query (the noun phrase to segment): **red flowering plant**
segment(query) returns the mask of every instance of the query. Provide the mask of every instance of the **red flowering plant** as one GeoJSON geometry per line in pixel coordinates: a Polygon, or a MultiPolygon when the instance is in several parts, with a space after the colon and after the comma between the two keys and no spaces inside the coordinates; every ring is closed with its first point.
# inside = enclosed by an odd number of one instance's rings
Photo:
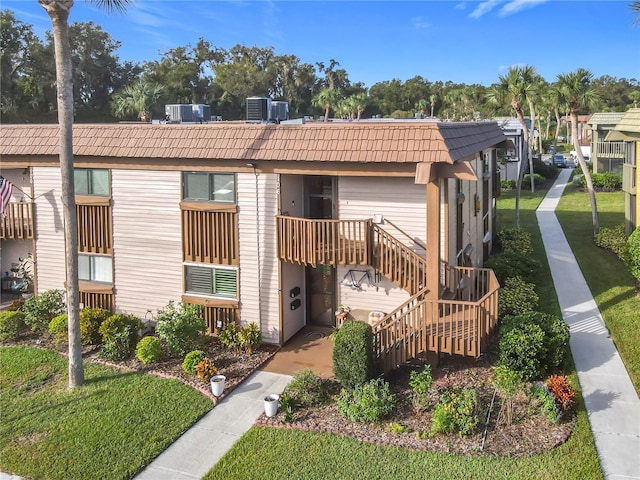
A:
{"type": "Polygon", "coordinates": [[[558,406],[564,411],[568,410],[575,405],[576,395],[574,390],[566,376],[562,375],[551,375],[547,381],[547,386],[550,392],[553,396],[558,406]]]}

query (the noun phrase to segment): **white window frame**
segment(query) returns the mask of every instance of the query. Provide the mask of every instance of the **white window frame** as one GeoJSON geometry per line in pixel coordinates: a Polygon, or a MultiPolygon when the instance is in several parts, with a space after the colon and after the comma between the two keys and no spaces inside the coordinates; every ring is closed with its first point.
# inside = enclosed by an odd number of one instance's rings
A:
{"type": "Polygon", "coordinates": [[[183,265],[184,285],[183,285],[185,294],[190,295],[209,298],[216,298],[230,300],[237,300],[239,287],[238,278],[238,268],[221,265],[215,265],[203,263],[185,262],[183,265]],[[195,291],[187,289],[188,277],[188,268],[193,268],[193,267],[211,270],[212,274],[212,292],[208,293],[200,291],[195,291]],[[215,291],[216,287],[216,280],[215,276],[217,272],[233,272],[235,276],[235,291],[233,295],[215,291]]]}
{"type": "Polygon", "coordinates": [[[101,168],[87,168],[79,167],[74,169],[74,179],[75,195],[85,195],[106,197],[110,196],[110,184],[111,180],[110,175],[110,170],[101,168]],[[107,193],[93,193],[93,187],[94,185],[92,177],[94,172],[98,171],[106,172],[107,176],[107,193]],[[87,176],[87,192],[79,192],[75,183],[75,175],[80,172],[85,172],[87,176]]]}
{"type": "Polygon", "coordinates": [[[104,255],[86,254],[82,253],[78,254],[79,272],[79,280],[104,284],[113,284],[113,257],[109,255],[104,255]],[[97,261],[107,260],[111,261],[108,270],[109,280],[100,277],[95,274],[100,271],[99,268],[100,265],[96,264],[97,261]],[[89,278],[80,278],[81,271],[85,269],[80,264],[82,258],[88,258],[89,278]]]}

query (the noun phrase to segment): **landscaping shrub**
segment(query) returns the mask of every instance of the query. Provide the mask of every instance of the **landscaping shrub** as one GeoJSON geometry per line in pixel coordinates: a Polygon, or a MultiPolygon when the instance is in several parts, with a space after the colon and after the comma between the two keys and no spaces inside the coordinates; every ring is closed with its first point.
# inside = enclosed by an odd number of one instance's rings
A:
{"type": "Polygon", "coordinates": [[[535,291],[535,284],[524,281],[521,277],[512,277],[505,280],[499,291],[499,317],[501,318],[507,315],[515,315],[526,312],[532,311],[538,306],[539,298],[535,291]]]}
{"type": "Polygon", "coordinates": [[[599,247],[606,249],[614,253],[620,258],[624,258],[627,241],[624,224],[620,224],[612,228],[603,227],[598,232],[595,239],[595,244],[599,247]]]}
{"type": "Polygon", "coordinates": [[[183,362],[182,366],[184,371],[191,374],[196,374],[196,365],[205,359],[206,355],[205,351],[199,350],[193,350],[186,355],[183,362]]]}
{"type": "Polygon", "coordinates": [[[211,378],[217,374],[218,370],[214,365],[212,361],[207,357],[206,357],[196,365],[195,370],[196,376],[201,379],[206,383],[210,382],[211,378]]]}
{"type": "Polygon", "coordinates": [[[84,308],[80,313],[79,317],[81,338],[83,344],[90,344],[95,345],[100,343],[102,339],[99,329],[104,321],[112,315],[108,310],[100,308],[84,308]]]}
{"type": "MultiPolygon", "coordinates": [[[[534,185],[538,186],[544,184],[546,180],[546,178],[538,173],[534,173],[534,185]]],[[[530,185],[530,174],[526,174],[523,178],[523,185],[530,185]]]]}
{"type": "Polygon", "coordinates": [[[531,388],[531,398],[535,399],[538,403],[538,407],[541,414],[553,423],[557,422],[559,415],[559,409],[552,394],[549,391],[546,385],[533,384],[531,388]]]}
{"type": "Polygon", "coordinates": [[[165,308],[159,311],[156,317],[156,331],[161,339],[165,341],[169,352],[183,356],[190,351],[201,348],[205,342],[206,323],[201,314],[201,307],[197,305],[189,305],[181,302],[177,309],[172,300],[165,308]]]}
{"type": "Polygon", "coordinates": [[[253,353],[254,349],[262,343],[262,334],[260,329],[256,323],[252,322],[247,325],[241,329],[240,334],[240,344],[245,351],[249,354],[253,353]]]}
{"type": "Polygon", "coordinates": [[[506,421],[507,425],[511,425],[513,418],[513,398],[522,388],[522,382],[520,374],[503,365],[499,365],[494,369],[492,382],[494,386],[499,392],[503,400],[502,408],[505,413],[506,421]]]}
{"type": "Polygon", "coordinates": [[[220,330],[218,337],[220,341],[226,348],[234,350],[238,350],[241,346],[242,342],[241,330],[239,326],[234,323],[230,323],[220,330]]]}
{"type": "Polygon", "coordinates": [[[431,367],[427,363],[420,372],[414,370],[410,372],[410,376],[409,385],[412,391],[412,403],[415,410],[419,412],[428,408],[429,406],[429,392],[433,383],[433,378],[431,372],[431,367]]]}
{"type": "Polygon", "coordinates": [[[575,391],[567,377],[563,375],[551,375],[547,381],[547,387],[549,391],[553,396],[558,407],[563,411],[569,410],[575,405],[576,399],[575,391]]]}
{"type": "Polygon", "coordinates": [[[113,314],[104,321],[98,329],[105,347],[107,343],[111,342],[106,349],[109,352],[115,352],[109,360],[121,360],[130,357],[134,351],[139,337],[138,332],[143,326],[142,322],[134,315],[122,314],[113,314]],[[120,345],[124,340],[125,332],[128,343],[126,347],[120,345]]]}
{"type": "Polygon", "coordinates": [[[557,168],[554,163],[546,164],[541,160],[534,158],[534,174],[539,174],[546,179],[550,178],[554,178],[557,174],[557,168]]]}
{"type": "Polygon", "coordinates": [[[46,332],[50,321],[55,317],[65,312],[65,304],[63,298],[63,292],[59,290],[51,290],[32,296],[25,301],[22,310],[25,315],[24,322],[30,327],[32,331],[46,332]]]}
{"type": "MultiPolygon", "coordinates": [[[[618,191],[622,188],[622,177],[612,172],[605,172],[603,173],[595,173],[591,174],[592,182],[595,189],[607,192],[618,191]]],[[[583,175],[581,176],[579,186],[586,188],[586,181],[583,175]]]]}
{"type": "Polygon", "coordinates": [[[329,395],[326,383],[322,378],[315,374],[309,369],[303,369],[295,374],[291,382],[287,386],[283,392],[291,396],[302,406],[308,407],[322,405],[328,400],[329,395]]]}
{"type": "Polygon", "coordinates": [[[497,255],[492,255],[486,263],[486,267],[493,269],[496,276],[500,284],[505,284],[506,279],[512,277],[519,276],[523,278],[527,278],[532,275],[538,270],[540,265],[538,261],[531,257],[517,253],[509,252],[505,252],[497,255]]]}
{"type": "Polygon", "coordinates": [[[522,228],[511,227],[509,228],[504,228],[498,232],[498,242],[502,252],[507,253],[512,253],[524,255],[531,255],[533,252],[533,247],[530,233],[522,228]]]}
{"type": "Polygon", "coordinates": [[[19,311],[5,311],[0,313],[0,341],[15,340],[22,332],[26,327],[24,320],[25,316],[23,312],[19,311]]]}
{"type": "Polygon", "coordinates": [[[563,320],[553,315],[537,312],[528,312],[519,315],[507,316],[503,319],[499,334],[498,347],[498,364],[506,366],[519,373],[524,381],[529,381],[543,376],[546,372],[550,372],[560,369],[563,365],[567,354],[569,339],[569,327],[563,320]]]}
{"type": "Polygon", "coordinates": [[[100,349],[99,356],[105,359],[115,361],[120,361],[125,360],[131,357],[134,351],[138,336],[137,329],[134,329],[129,323],[126,326],[112,335],[111,334],[100,349]]]}
{"type": "Polygon", "coordinates": [[[515,180],[501,180],[501,189],[506,190],[513,190],[515,189],[517,185],[515,180]]]}
{"type": "Polygon", "coordinates": [[[640,226],[632,233],[627,240],[624,257],[625,262],[629,270],[636,280],[640,281],[640,226]]]}
{"type": "Polygon", "coordinates": [[[462,437],[471,434],[474,430],[478,423],[478,414],[477,416],[478,404],[477,395],[475,389],[453,389],[442,394],[434,410],[432,421],[431,434],[441,433],[459,433],[462,437]]]}
{"type": "Polygon", "coordinates": [[[519,315],[521,319],[529,320],[541,327],[544,333],[544,345],[546,353],[541,362],[544,372],[552,372],[562,369],[566,358],[569,346],[570,331],[569,327],[564,320],[554,315],[537,312],[529,312],[519,315]]]}
{"type": "Polygon", "coordinates": [[[68,341],[68,321],[67,314],[63,313],[53,318],[50,322],[48,328],[48,332],[52,336],[54,344],[59,344],[64,343],[68,341]]]}
{"type": "Polygon", "coordinates": [[[156,363],[160,361],[163,355],[162,341],[158,337],[152,336],[148,336],[141,339],[137,344],[135,354],[138,359],[144,364],[156,363]]]}
{"type": "Polygon", "coordinates": [[[540,327],[532,322],[521,322],[519,316],[507,316],[502,321],[499,334],[498,347],[498,364],[505,366],[520,374],[524,382],[540,377],[543,370],[541,360],[546,354],[544,343],[544,332],[540,327]]]}
{"type": "Polygon", "coordinates": [[[279,403],[280,407],[284,414],[284,423],[292,423],[294,419],[294,412],[300,405],[300,404],[296,397],[290,394],[286,391],[280,396],[279,403]]]}
{"type": "Polygon", "coordinates": [[[373,379],[368,382],[357,386],[352,390],[343,389],[339,396],[337,406],[341,415],[354,421],[365,422],[375,422],[392,412],[395,407],[396,400],[394,395],[392,394],[388,383],[381,379],[373,379]]]}
{"type": "Polygon", "coordinates": [[[344,388],[351,389],[364,384],[375,376],[373,337],[371,326],[366,323],[357,321],[347,321],[333,334],[334,344],[332,355],[334,376],[344,388]]]}

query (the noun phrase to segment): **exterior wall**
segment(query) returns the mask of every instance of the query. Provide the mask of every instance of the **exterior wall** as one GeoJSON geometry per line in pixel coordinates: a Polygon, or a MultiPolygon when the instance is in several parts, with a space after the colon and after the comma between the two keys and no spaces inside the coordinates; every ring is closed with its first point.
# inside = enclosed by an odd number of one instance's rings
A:
{"type": "Polygon", "coordinates": [[[240,276],[240,311],[242,325],[254,322],[260,325],[264,341],[270,343],[280,343],[280,311],[277,250],[277,236],[275,216],[278,212],[277,198],[278,178],[277,174],[258,174],[257,179],[253,173],[237,173],[237,193],[239,232],[240,276]]]}
{"type": "Polygon", "coordinates": [[[61,177],[59,168],[53,167],[33,167],[33,181],[34,189],[36,246],[35,259],[37,265],[35,282],[37,287],[37,293],[53,289],[64,289],[65,275],[65,256],[63,222],[61,195],[61,177]]]}
{"type": "MultiPolygon", "coordinates": [[[[421,255],[426,255],[423,246],[426,242],[426,190],[424,185],[416,185],[413,178],[386,178],[340,177],[338,181],[338,218],[342,220],[353,219],[368,219],[377,214],[383,214],[385,221],[379,226],[421,255]],[[406,233],[399,232],[398,228],[406,233]]],[[[338,284],[336,294],[336,302],[355,309],[378,310],[388,313],[394,310],[409,298],[409,294],[398,286],[383,278],[376,282],[374,268],[368,267],[372,282],[369,286],[366,281],[362,283],[360,291],[338,284]]],[[[336,271],[338,283],[348,274],[349,267],[339,266],[336,271]]],[[[364,270],[366,266],[352,266],[358,270],[364,270]]],[[[357,274],[358,280],[361,274],[357,274]]]]}
{"type": "Polygon", "coordinates": [[[115,302],[117,311],[134,314],[143,319],[149,309],[154,313],[172,300],[179,302],[183,291],[182,273],[181,216],[179,204],[181,199],[181,172],[121,170],[112,169],[111,173],[114,249],[114,272],[115,302]]]}
{"type": "MultiPolygon", "coordinates": [[[[285,342],[306,325],[306,321],[305,266],[287,262],[281,262],[281,269],[282,301],[281,301],[283,341],[285,342]],[[300,294],[295,298],[301,300],[301,307],[291,311],[290,304],[294,299],[288,293],[295,287],[300,288],[300,294]]],[[[297,175],[280,175],[280,207],[282,212],[295,217],[303,217],[303,176],[297,175]]]]}

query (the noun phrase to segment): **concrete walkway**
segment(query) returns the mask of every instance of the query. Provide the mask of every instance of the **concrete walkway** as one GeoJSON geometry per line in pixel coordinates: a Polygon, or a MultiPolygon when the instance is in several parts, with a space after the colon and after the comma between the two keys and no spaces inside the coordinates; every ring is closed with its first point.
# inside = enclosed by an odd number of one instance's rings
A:
{"type": "Polygon", "coordinates": [[[259,415],[264,411],[263,397],[271,393],[280,394],[291,380],[290,376],[258,370],[238,386],[207,414],[147,466],[135,479],[140,480],[190,480],[202,478],[245,432],[252,426],[259,415]]]}
{"type": "Polygon", "coordinates": [[[564,169],[538,208],[537,216],[554,284],[564,319],[570,326],[570,344],[603,472],[607,480],[640,480],[640,401],[624,365],[610,336],[599,311],[554,212],[571,173],[570,169],[564,169]]]}

